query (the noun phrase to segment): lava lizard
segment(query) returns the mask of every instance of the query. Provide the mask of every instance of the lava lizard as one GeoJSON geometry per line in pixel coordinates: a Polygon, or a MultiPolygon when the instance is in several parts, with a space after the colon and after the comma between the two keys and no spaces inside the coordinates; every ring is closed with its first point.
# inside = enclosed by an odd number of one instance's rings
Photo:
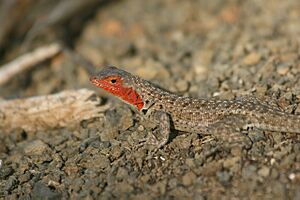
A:
{"type": "Polygon", "coordinates": [[[158,124],[160,133],[162,138],[158,139],[152,134],[148,137],[148,142],[160,148],[168,142],[170,133],[172,129],[187,132],[208,134],[212,134],[214,137],[223,139],[230,141],[243,141],[243,134],[241,134],[241,130],[252,128],[268,131],[300,133],[300,116],[287,113],[275,106],[254,97],[243,97],[239,99],[231,100],[201,99],[181,96],[167,91],[141,78],[121,69],[111,66],[105,68],[97,74],[90,77],[90,80],[94,85],[107,91],[113,95],[118,97],[135,108],[146,119],[158,124]]]}

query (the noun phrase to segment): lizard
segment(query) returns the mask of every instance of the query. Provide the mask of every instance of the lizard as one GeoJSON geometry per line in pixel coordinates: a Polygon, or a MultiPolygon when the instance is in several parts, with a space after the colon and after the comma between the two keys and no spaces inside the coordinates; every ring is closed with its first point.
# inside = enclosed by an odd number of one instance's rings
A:
{"type": "Polygon", "coordinates": [[[231,100],[221,100],[213,98],[194,98],[181,96],[161,88],[148,81],[119,68],[112,66],[108,66],[98,73],[90,76],[90,80],[93,85],[106,91],[119,98],[131,106],[146,119],[158,124],[159,131],[162,138],[158,139],[153,134],[149,135],[147,142],[156,146],[158,149],[164,146],[169,140],[170,133],[174,129],[179,131],[195,133],[211,134],[215,137],[231,141],[243,141],[241,131],[255,128],[264,131],[300,133],[300,115],[295,115],[288,113],[277,107],[255,97],[251,97],[247,96],[231,100]]]}

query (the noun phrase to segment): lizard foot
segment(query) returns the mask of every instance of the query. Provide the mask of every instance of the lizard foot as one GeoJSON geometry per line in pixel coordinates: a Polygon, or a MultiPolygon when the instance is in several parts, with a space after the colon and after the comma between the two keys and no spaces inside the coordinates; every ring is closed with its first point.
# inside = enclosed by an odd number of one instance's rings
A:
{"type": "Polygon", "coordinates": [[[168,138],[162,139],[158,139],[153,133],[149,132],[147,137],[139,141],[139,144],[135,147],[138,147],[139,149],[139,147],[148,145],[153,146],[153,149],[150,150],[152,155],[153,154],[155,153],[168,142],[168,138]]]}
{"type": "Polygon", "coordinates": [[[148,132],[148,136],[140,142],[139,146],[150,145],[154,146],[154,149],[151,154],[153,154],[155,153],[168,142],[169,138],[170,130],[170,116],[166,113],[158,111],[154,113],[154,117],[156,121],[157,121],[159,125],[158,129],[159,133],[159,138],[155,136],[152,132],[148,132]]]}

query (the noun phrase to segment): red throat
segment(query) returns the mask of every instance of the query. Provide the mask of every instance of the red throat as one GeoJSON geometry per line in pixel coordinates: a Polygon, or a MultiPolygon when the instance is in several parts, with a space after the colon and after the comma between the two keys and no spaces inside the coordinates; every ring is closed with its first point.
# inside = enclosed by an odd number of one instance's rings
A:
{"type": "Polygon", "coordinates": [[[129,87],[125,87],[123,84],[122,78],[118,76],[111,76],[104,79],[97,79],[91,80],[92,83],[98,87],[107,91],[114,95],[119,97],[130,104],[135,106],[139,111],[143,108],[144,104],[141,97],[140,96],[133,88],[129,87]],[[111,80],[114,80],[114,83],[111,82],[111,80]]]}

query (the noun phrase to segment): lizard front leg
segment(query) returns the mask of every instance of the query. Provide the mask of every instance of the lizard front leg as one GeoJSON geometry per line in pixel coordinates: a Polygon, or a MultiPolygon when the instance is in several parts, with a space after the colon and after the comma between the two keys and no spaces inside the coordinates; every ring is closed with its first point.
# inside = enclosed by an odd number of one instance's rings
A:
{"type": "Polygon", "coordinates": [[[154,145],[156,150],[157,150],[164,146],[169,140],[169,138],[171,127],[170,123],[171,123],[170,117],[169,114],[166,113],[161,111],[155,111],[151,113],[152,119],[154,122],[158,124],[158,129],[160,137],[159,138],[154,135],[153,133],[149,132],[145,142],[143,143],[146,144],[154,145]]]}

